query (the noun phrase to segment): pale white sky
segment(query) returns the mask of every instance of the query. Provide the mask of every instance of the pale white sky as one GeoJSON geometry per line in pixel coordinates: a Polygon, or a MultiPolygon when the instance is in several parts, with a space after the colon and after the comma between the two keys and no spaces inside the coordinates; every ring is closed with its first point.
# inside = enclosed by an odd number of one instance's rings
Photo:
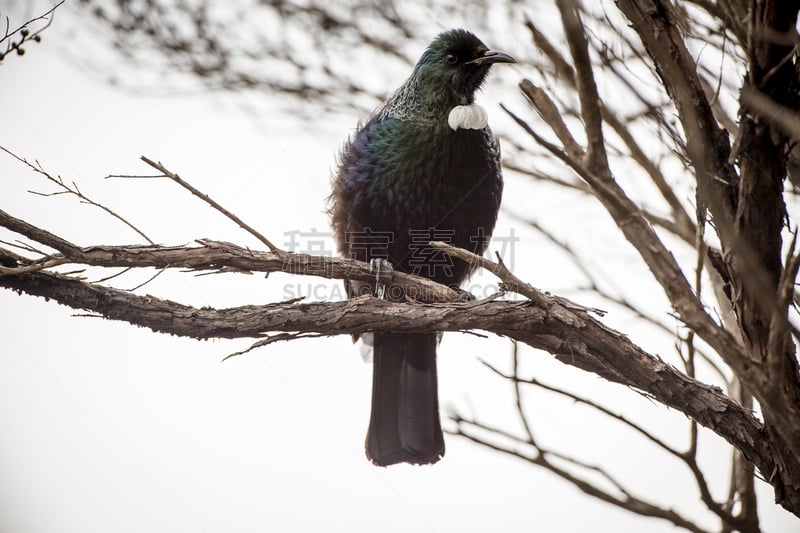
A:
{"type": "MultiPolygon", "coordinates": [[[[195,341],[158,334],[123,323],[83,317],[52,302],[0,290],[0,533],[343,531],[508,532],[539,531],[674,531],[668,522],[638,517],[598,502],[542,470],[446,435],[447,456],[434,467],[375,468],[364,458],[363,446],[368,417],[371,371],[346,337],[282,343],[221,363],[223,356],[248,346],[248,341],[195,341]]],[[[158,159],[282,246],[291,232],[328,232],[324,203],[337,149],[361,116],[330,118],[309,125],[281,114],[281,100],[269,95],[247,97],[263,112],[248,115],[239,99],[224,94],[171,97],[137,96],[114,89],[70,64],[65,33],[54,28],[22,58],[10,57],[0,67],[1,145],[78,185],[88,195],[119,211],[159,243],[182,244],[199,237],[226,240],[255,247],[260,245],[230,222],[168,181],[103,180],[104,175],[150,173],[138,156],[158,159]]],[[[698,503],[693,482],[676,462],[592,411],[536,391],[527,403],[536,435],[551,446],[608,468],[640,495],[683,512],[702,525],[717,523],[698,503]]],[[[513,430],[518,428],[510,388],[482,367],[480,359],[508,369],[511,350],[506,340],[448,333],[440,347],[441,404],[513,430]]],[[[96,209],[65,196],[42,198],[26,191],[53,192],[54,188],[5,154],[0,154],[0,208],[82,245],[142,242],[134,232],[96,209]]],[[[319,299],[338,294],[338,284],[312,278],[232,275],[199,277],[169,271],[137,291],[196,305],[221,307],[280,300],[303,292],[319,299]]],[[[525,350],[525,369],[545,381],[589,395],[644,422],[675,445],[686,443],[686,418],[646,401],[634,393],[555,362],[546,354],[525,350]]],[[[505,204],[516,212],[536,212],[597,249],[597,257],[629,266],[632,255],[611,253],[603,239],[609,222],[568,194],[539,189],[509,175],[505,204]]],[[[520,236],[514,266],[518,274],[553,292],[575,285],[577,277],[538,237],[503,214],[496,234],[520,236]]],[[[603,319],[651,351],[671,357],[671,344],[618,310],[603,319]]],[[[704,431],[701,454],[716,496],[726,489],[728,448],[704,431]]],[[[796,531],[797,521],[773,504],[770,487],[758,485],[765,532],[796,531]]],[[[153,273],[128,274],[110,282],[117,288],[134,288],[153,273]]],[[[663,301],[663,297],[644,281],[631,280],[639,297],[663,301]]],[[[493,122],[503,121],[490,87],[482,98],[493,122]]],[[[472,281],[479,292],[495,282],[485,274],[472,281]]],[[[401,71],[386,86],[391,90],[408,75],[401,71]]],[[[88,270],[88,279],[105,277],[108,271],[88,270]]],[[[2,230],[0,240],[18,238],[2,230]]]]}

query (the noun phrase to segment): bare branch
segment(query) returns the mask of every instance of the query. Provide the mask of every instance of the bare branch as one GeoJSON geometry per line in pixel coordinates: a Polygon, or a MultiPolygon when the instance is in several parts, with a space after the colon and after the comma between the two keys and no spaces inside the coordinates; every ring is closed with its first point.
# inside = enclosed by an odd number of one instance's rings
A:
{"type": "MultiPolygon", "coordinates": [[[[155,278],[167,269],[184,268],[197,275],[276,271],[374,283],[374,274],[365,263],[286,252],[159,162],[142,157],[160,175],[117,177],[170,178],[258,239],[269,251],[254,251],[228,242],[198,241],[182,246],[80,246],[0,211],[0,225],[33,241],[29,244],[2,243],[0,247],[0,287],[47,297],[88,313],[195,338],[250,338],[255,342],[235,356],[278,341],[368,331],[487,331],[515,341],[512,382],[525,436],[456,418],[460,433],[484,444],[542,466],[588,493],[628,511],[663,518],[695,532],[701,528],[680,514],[634,497],[604,468],[543,447],[526,415],[517,349],[519,342],[550,353],[564,362],[635,390],[690,416],[687,450],[679,451],[645,428],[588,399],[532,380],[531,384],[571,397],[620,421],[683,462],[693,474],[702,501],[722,522],[722,531],[759,531],[751,462],[774,488],[777,502],[800,514],[800,374],[793,342],[800,334],[790,319],[800,261],[794,240],[784,258],[782,248],[787,217],[781,184],[800,153],[797,107],[797,2],[615,0],[620,12],[575,0],[555,0],[562,22],[560,42],[551,41],[534,22],[525,23],[542,58],[528,60],[516,53],[523,68],[533,67],[537,85],[525,79],[519,87],[556,137],[556,143],[546,140],[519,116],[502,107],[539,146],[532,158],[518,140],[503,143],[526,158],[505,168],[585,193],[600,201],[660,285],[688,333],[675,334],[656,313],[640,310],[624,292],[606,290],[573,249],[561,248],[582,268],[593,291],[671,333],[683,365],[681,372],[597,321],[602,312],[551,295],[519,279],[502,264],[441,243],[430,243],[454,257],[488,269],[501,280],[499,293],[478,301],[462,302],[456,290],[397,272],[385,284],[402,288],[409,301],[389,303],[366,296],[336,303],[285,302],[228,309],[201,309],[103,286],[121,271],[90,284],[79,274],[53,273],[54,267],[155,268],[155,278]],[[715,502],[699,464],[699,423],[714,430],[743,453],[733,458],[728,502],[715,502]],[[695,370],[702,355],[719,374],[726,392],[696,380],[695,370]],[[695,260],[676,260],[661,227],[697,251],[695,260]],[[636,202],[639,183],[659,189],[658,204],[636,202]],[[702,279],[708,271],[719,306],[705,306],[702,279]],[[727,109],[739,91],[740,72],[745,72],[739,110],[727,109]],[[526,301],[498,300],[507,291],[517,291],[526,301]],[[602,102],[599,89],[624,92],[602,102]],[[763,423],[751,412],[757,398],[763,423]],[[582,135],[569,128],[581,119],[582,135]],[[647,144],[651,139],[663,143],[656,151],[647,144]],[[612,486],[590,482],[599,475],[612,486]],[[695,205],[683,197],[694,189],[695,205]]],[[[319,54],[295,54],[286,36],[262,35],[248,43],[245,24],[232,31],[214,17],[209,3],[201,2],[183,24],[168,19],[186,3],[101,3],[85,0],[82,12],[114,29],[112,40],[129,59],[163,54],[167,71],[181,72],[214,89],[270,88],[322,108],[361,107],[382,95],[330,61],[343,44],[363,43],[366,50],[408,67],[406,47],[419,45],[413,21],[395,10],[394,3],[356,2],[358,16],[350,17],[320,1],[246,3],[276,21],[313,26],[304,47],[319,54]]],[[[92,204],[77,187],[14,155],[60,188],[43,196],[70,194],[92,204]]],[[[10,32],[7,22],[6,38],[29,39],[29,32],[10,32]]],[[[486,15],[489,3],[482,3],[477,12],[486,15]]]]}
{"type": "Polygon", "coordinates": [[[579,145],[570,132],[552,100],[543,89],[538,87],[528,80],[525,79],[520,82],[519,87],[523,93],[535,107],[543,119],[556,135],[561,142],[569,156],[579,161],[584,155],[584,149],[579,145]]]}
{"type": "Polygon", "coordinates": [[[142,161],[163,173],[164,176],[174,181],[207,203],[212,207],[220,212],[256,238],[268,247],[270,251],[277,253],[281,250],[270,242],[267,238],[250,226],[243,222],[240,218],[224,208],[206,194],[201,192],[176,174],[170,171],[159,162],[155,162],[142,155],[141,157],[142,161]]]}
{"type": "MultiPolygon", "coordinates": [[[[54,177],[42,168],[38,161],[35,165],[0,145],[0,149],[27,166],[35,172],[45,177],[47,180],[61,188],[60,192],[51,194],[71,194],[79,198],[82,202],[101,209],[133,230],[151,244],[155,244],[150,238],[139,229],[123,217],[111,209],[91,199],[81,192],[75,183],[70,186],[64,182],[60,176],[54,177]]],[[[44,196],[48,196],[48,194],[34,193],[44,196]]]]}
{"type": "Polygon", "coordinates": [[[23,266],[9,268],[9,267],[0,266],[0,276],[7,275],[17,275],[29,273],[47,269],[60,265],[68,263],[69,261],[62,257],[47,256],[44,260],[35,261],[23,266]]]}
{"type": "MultiPolygon", "coordinates": [[[[164,332],[196,338],[260,338],[269,331],[330,335],[384,330],[415,332],[484,330],[512,338],[551,353],[562,362],[593,372],[609,380],[645,391],[659,401],[685,413],[719,434],[741,449],[745,456],[764,472],[772,472],[773,459],[768,440],[761,436],[761,424],[717,389],[693,380],[634,345],[623,335],[604,326],[577,305],[565,305],[564,300],[541,295],[542,303],[489,301],[476,306],[474,302],[430,304],[393,303],[366,296],[343,302],[292,304],[283,303],[222,309],[195,308],[149,296],[145,297],[42,271],[0,278],[0,286],[34,295],[45,296],[68,306],[164,332]]],[[[795,498],[795,493],[788,489],[786,497],[795,498]]],[[[10,260],[0,258],[7,267],[10,260]]]]}
{"type": "Polygon", "coordinates": [[[735,371],[743,371],[748,357],[742,346],[727,332],[718,326],[707,313],[702,304],[695,295],[684,274],[671,252],[667,249],[643,216],[638,207],[613,180],[600,178],[536,133],[526,122],[503,106],[503,109],[541,145],[565,163],[583,178],[594,190],[597,197],[607,209],[626,238],[638,251],[663,289],[682,320],[712,346],[735,371]]]}
{"type": "Polygon", "coordinates": [[[560,54],[556,48],[530,19],[526,19],[525,24],[531,33],[535,47],[546,55],[555,69],[556,77],[574,84],[575,77],[575,73],[571,64],[560,54]]]}
{"type": "MultiPolygon", "coordinates": [[[[694,224],[666,178],[656,164],[648,158],[631,132],[615,113],[604,106],[603,111],[603,118],[622,140],[630,151],[631,156],[648,174],[670,207],[674,220],[673,224],[660,223],[659,225],[670,231],[688,243],[693,243],[695,233],[694,224]]],[[[652,216],[647,217],[652,220],[652,216]]]]}
{"type": "Polygon", "coordinates": [[[529,284],[519,279],[507,268],[498,253],[496,263],[462,248],[457,248],[444,242],[432,241],[428,243],[431,247],[442,250],[451,256],[473,265],[479,266],[491,272],[503,281],[502,288],[525,296],[539,305],[546,305],[551,301],[560,300],[563,305],[576,306],[578,310],[594,313],[601,316],[605,314],[603,310],[592,308],[587,308],[565,299],[545,294],[529,284]]]}
{"type": "MultiPolygon", "coordinates": [[[[350,279],[371,283],[375,282],[375,274],[367,264],[354,260],[294,253],[253,251],[230,243],[206,240],[199,242],[200,246],[96,246],[81,248],[44,230],[35,227],[0,210],[0,225],[61,252],[61,256],[48,256],[60,264],[69,263],[105,267],[121,267],[186,268],[194,270],[217,270],[224,266],[250,272],[283,272],[339,279],[350,279]]],[[[457,301],[461,298],[458,292],[427,279],[395,271],[390,279],[380,281],[390,289],[401,290],[411,298],[422,302],[457,301]]],[[[8,273],[19,273],[13,267],[8,273]]]]}
{"type": "Polygon", "coordinates": [[[3,37],[0,40],[0,47],[6,41],[5,51],[0,51],[0,62],[9,54],[15,51],[19,56],[24,55],[25,51],[22,45],[30,41],[37,42],[41,41],[41,33],[51,25],[54,17],[55,10],[63,4],[66,0],[61,0],[50,9],[41,15],[29,20],[14,30],[10,30],[10,26],[8,18],[6,16],[6,26],[3,37]],[[39,21],[46,21],[43,25],[35,31],[31,33],[27,26],[39,21]],[[16,41],[11,38],[18,33],[20,38],[16,41]]]}
{"type": "MultiPolygon", "coordinates": [[[[258,348],[282,341],[288,341],[306,338],[315,338],[324,336],[324,335],[312,333],[289,333],[286,332],[268,336],[254,343],[246,349],[229,354],[222,359],[223,362],[230,358],[246,354],[258,348]]],[[[298,298],[291,301],[291,303],[302,300],[302,298],[298,298]]]]}
{"type": "Polygon", "coordinates": [[[788,108],[776,102],[756,88],[748,86],[742,88],[741,95],[742,103],[755,112],[765,121],[770,125],[774,125],[781,129],[783,133],[795,139],[800,139],[800,116],[796,110],[788,108]]]}
{"type": "Polygon", "coordinates": [[[581,113],[584,123],[588,143],[586,153],[586,165],[596,172],[600,169],[608,169],[608,161],[605,146],[605,141],[602,130],[602,118],[601,107],[588,50],[588,42],[579,11],[577,2],[573,0],[555,0],[561,15],[564,31],[575,67],[576,86],[581,105],[581,113]]]}
{"type": "Polygon", "coordinates": [[[513,378],[512,381],[514,388],[514,392],[516,408],[522,425],[527,436],[527,442],[532,445],[540,449],[537,445],[531,428],[523,406],[519,380],[518,381],[519,355],[518,344],[516,341],[512,341],[513,378]]]}
{"type": "MultiPolygon", "coordinates": [[[[572,484],[585,493],[615,506],[640,515],[661,518],[667,520],[680,527],[696,533],[708,533],[706,530],[672,510],[663,508],[623,492],[623,497],[616,496],[558,466],[548,459],[544,452],[531,456],[523,453],[517,449],[493,442],[489,442],[471,428],[476,428],[482,431],[503,434],[495,428],[478,422],[455,417],[456,429],[450,433],[462,436],[481,445],[512,456],[542,467],[566,481],[572,484]]],[[[583,464],[584,467],[599,473],[607,478],[607,473],[599,467],[583,464]]],[[[578,464],[573,460],[567,460],[573,464],[578,464]]]]}
{"type": "Polygon", "coordinates": [[[630,428],[664,451],[682,461],[689,469],[694,477],[702,500],[710,511],[714,512],[723,522],[736,528],[744,525],[713,499],[706,480],[697,462],[696,451],[696,429],[692,431],[691,445],[687,451],[682,452],[670,446],[640,425],[617,413],[593,401],[570,392],[543,383],[535,378],[520,378],[516,372],[511,375],[506,374],[484,361],[484,363],[491,371],[514,384],[515,390],[519,389],[520,384],[528,384],[571,399],[576,402],[590,407],[619,422],[630,428]]]}

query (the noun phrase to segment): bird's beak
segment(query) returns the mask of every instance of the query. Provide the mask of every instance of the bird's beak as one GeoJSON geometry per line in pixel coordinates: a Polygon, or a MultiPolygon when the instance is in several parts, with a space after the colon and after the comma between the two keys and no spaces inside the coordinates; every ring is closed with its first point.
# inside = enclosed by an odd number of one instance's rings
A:
{"type": "Polygon", "coordinates": [[[466,64],[483,65],[487,65],[497,63],[516,63],[515,59],[511,56],[503,52],[488,50],[481,56],[466,63],[466,64]]]}

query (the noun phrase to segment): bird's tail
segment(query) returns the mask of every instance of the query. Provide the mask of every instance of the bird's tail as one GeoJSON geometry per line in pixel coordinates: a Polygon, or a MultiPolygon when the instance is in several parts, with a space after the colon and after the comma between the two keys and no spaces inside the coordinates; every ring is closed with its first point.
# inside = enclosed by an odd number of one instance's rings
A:
{"type": "Polygon", "coordinates": [[[415,464],[429,464],[437,462],[444,454],[444,441],[439,417],[436,363],[437,334],[375,333],[374,337],[372,410],[366,444],[367,457],[376,465],[383,466],[404,462],[415,464]]]}

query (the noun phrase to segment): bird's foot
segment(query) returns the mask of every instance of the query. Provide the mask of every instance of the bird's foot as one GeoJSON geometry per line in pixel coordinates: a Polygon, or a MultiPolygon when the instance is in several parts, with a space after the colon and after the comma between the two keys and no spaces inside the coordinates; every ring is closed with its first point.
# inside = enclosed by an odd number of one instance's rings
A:
{"type": "Polygon", "coordinates": [[[374,258],[370,260],[370,271],[375,273],[375,296],[381,299],[385,299],[385,282],[391,280],[394,270],[392,265],[388,260],[381,258],[374,258]]]}

